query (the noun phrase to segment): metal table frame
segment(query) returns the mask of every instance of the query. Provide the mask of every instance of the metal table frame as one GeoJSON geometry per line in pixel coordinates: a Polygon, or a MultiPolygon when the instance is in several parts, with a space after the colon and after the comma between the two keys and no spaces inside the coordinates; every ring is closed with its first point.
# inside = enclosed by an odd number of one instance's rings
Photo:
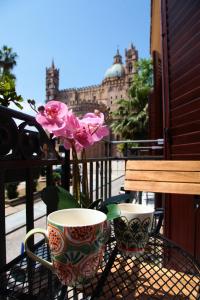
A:
{"type": "MultiPolygon", "coordinates": [[[[70,299],[77,300],[90,300],[101,299],[105,300],[116,299],[189,299],[200,299],[200,264],[195,261],[191,256],[182,249],[160,235],[156,235],[151,237],[144,253],[138,257],[128,258],[122,256],[118,251],[114,237],[107,243],[104,258],[96,276],[91,281],[90,285],[81,289],[63,286],[62,287],[56,276],[39,264],[34,262],[27,258],[26,253],[18,257],[7,265],[0,273],[0,299],[4,300],[15,299],[23,300],[27,299],[32,300],[49,299],[66,300],[70,299]]],[[[42,240],[35,248],[35,252],[46,259],[50,259],[47,246],[42,240]]]]}

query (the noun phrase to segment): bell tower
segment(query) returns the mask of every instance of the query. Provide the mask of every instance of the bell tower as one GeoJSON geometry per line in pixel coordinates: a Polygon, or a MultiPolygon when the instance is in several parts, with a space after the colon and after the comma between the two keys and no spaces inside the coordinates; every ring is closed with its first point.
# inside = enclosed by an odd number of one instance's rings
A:
{"type": "Polygon", "coordinates": [[[138,60],[138,52],[135,48],[132,43],[131,44],[128,49],[125,49],[125,67],[126,81],[129,86],[130,86],[133,80],[133,76],[135,73],[135,64],[138,60]]]}
{"type": "Polygon", "coordinates": [[[117,49],[117,52],[115,56],[114,55],[114,60],[113,64],[122,64],[122,57],[119,52],[119,49],[117,49]]]}
{"type": "Polygon", "coordinates": [[[50,68],[46,68],[46,102],[50,101],[51,100],[56,100],[56,96],[59,90],[59,69],[56,69],[54,63],[53,59],[52,61],[52,64],[50,68]]]}

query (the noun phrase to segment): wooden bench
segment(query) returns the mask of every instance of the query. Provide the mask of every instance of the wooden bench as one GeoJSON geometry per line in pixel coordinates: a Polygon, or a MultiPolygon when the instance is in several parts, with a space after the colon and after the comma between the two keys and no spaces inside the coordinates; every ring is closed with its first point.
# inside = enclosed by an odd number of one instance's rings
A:
{"type": "MultiPolygon", "coordinates": [[[[178,194],[194,195],[194,197],[197,209],[199,207],[200,183],[200,161],[184,161],[160,160],[162,161],[154,160],[140,160],[138,161],[130,160],[126,162],[125,183],[124,190],[133,191],[142,191],[146,192],[178,194]]],[[[143,272],[143,274],[149,274],[150,280],[145,279],[144,283],[152,281],[158,283],[157,290],[153,291],[154,296],[166,289],[169,289],[169,298],[166,295],[164,299],[168,299],[174,298],[179,299],[200,299],[200,290],[199,283],[200,275],[197,271],[195,275],[192,273],[183,273],[178,267],[178,255],[177,258],[177,267],[176,264],[176,256],[172,250],[168,249],[167,251],[168,259],[165,258],[162,266],[151,268],[151,273],[143,272]],[[193,283],[196,287],[195,292],[189,289],[194,286],[187,283],[190,275],[193,283]],[[163,278],[167,279],[172,278],[172,282],[163,285],[163,278]],[[170,255],[174,256],[175,265],[170,255]],[[174,286],[169,287],[170,283],[174,286]],[[173,273],[175,274],[175,278],[173,278],[173,273]],[[175,296],[180,294],[183,296],[175,296]],[[192,298],[188,298],[190,294],[192,298]],[[156,276],[157,279],[152,278],[156,276]]],[[[138,270],[137,275],[140,276],[138,270]]],[[[178,247],[174,248],[178,250],[178,247]]]]}
{"type": "Polygon", "coordinates": [[[130,160],[126,163],[125,186],[125,190],[134,191],[139,191],[167,193],[185,194],[200,195],[200,161],[189,161],[155,160],[149,161],[145,160],[141,160],[137,161],[130,160]]]}

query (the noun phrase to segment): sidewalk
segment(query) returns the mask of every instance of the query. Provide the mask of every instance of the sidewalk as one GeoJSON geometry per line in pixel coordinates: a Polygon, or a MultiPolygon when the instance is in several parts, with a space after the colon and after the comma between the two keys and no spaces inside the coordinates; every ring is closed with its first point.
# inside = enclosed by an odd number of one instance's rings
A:
{"type": "MultiPolygon", "coordinates": [[[[6,218],[6,234],[8,234],[17,228],[21,227],[22,225],[23,227],[26,222],[26,212],[25,208],[24,208],[13,214],[8,215],[6,218]]],[[[34,219],[36,220],[42,216],[46,214],[46,206],[43,201],[42,202],[41,200],[36,203],[34,203],[34,219]]]]}

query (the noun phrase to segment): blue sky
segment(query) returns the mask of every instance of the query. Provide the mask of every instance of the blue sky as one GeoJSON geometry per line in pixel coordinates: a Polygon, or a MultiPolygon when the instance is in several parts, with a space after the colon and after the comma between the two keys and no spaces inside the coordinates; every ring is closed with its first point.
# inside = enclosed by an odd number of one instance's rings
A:
{"type": "MultiPolygon", "coordinates": [[[[150,12],[150,0],[28,0],[0,0],[0,10],[1,14],[0,23],[0,48],[4,45],[11,47],[18,54],[17,65],[13,71],[17,78],[16,88],[18,93],[22,95],[25,99],[31,98],[36,100],[38,105],[44,103],[45,99],[45,77],[46,67],[50,66],[53,58],[57,68],[60,70],[60,89],[86,86],[96,84],[100,84],[106,70],[113,62],[113,57],[118,47],[124,59],[124,50],[132,42],[138,50],[140,58],[147,58],[151,55],[149,54],[150,12]]],[[[24,111],[30,113],[26,105],[24,111]]]]}

